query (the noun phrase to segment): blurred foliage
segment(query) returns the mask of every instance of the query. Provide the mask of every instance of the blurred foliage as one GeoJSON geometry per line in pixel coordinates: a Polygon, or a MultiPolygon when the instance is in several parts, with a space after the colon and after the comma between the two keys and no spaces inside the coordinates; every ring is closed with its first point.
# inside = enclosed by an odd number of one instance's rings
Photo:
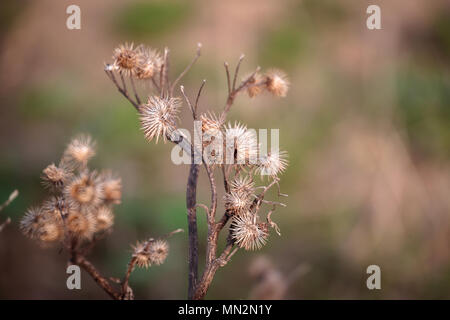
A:
{"type": "Polygon", "coordinates": [[[117,16],[116,21],[117,21],[116,30],[128,36],[137,37],[155,37],[171,31],[176,27],[181,25],[188,18],[192,8],[192,3],[178,0],[170,0],[166,1],[158,0],[156,1],[142,1],[127,3],[117,16]]]}
{"type": "Polygon", "coordinates": [[[0,1],[0,41],[2,40],[3,36],[5,36],[10,29],[13,25],[13,24],[26,7],[29,1],[30,0],[17,0],[13,1],[0,1]]]}
{"type": "Polygon", "coordinates": [[[404,125],[410,138],[410,142],[418,154],[432,156],[444,157],[450,160],[450,109],[449,105],[450,99],[450,79],[446,75],[446,71],[423,69],[425,68],[417,69],[412,67],[399,73],[398,86],[398,104],[397,113],[404,125]]]}
{"type": "Polygon", "coordinates": [[[288,68],[295,64],[300,53],[305,49],[307,39],[307,33],[299,30],[286,23],[282,28],[270,32],[262,38],[259,51],[261,64],[265,66],[276,65],[282,68],[288,68]]]}

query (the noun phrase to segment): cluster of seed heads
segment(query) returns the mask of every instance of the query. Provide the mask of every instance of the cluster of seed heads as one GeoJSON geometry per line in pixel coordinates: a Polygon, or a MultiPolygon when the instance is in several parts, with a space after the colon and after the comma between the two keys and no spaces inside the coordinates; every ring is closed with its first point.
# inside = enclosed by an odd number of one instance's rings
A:
{"type": "MultiPolygon", "coordinates": [[[[255,193],[254,177],[258,175],[262,177],[267,177],[278,184],[280,174],[284,172],[288,165],[287,153],[283,151],[272,153],[261,154],[260,146],[257,141],[256,131],[248,129],[246,125],[239,123],[225,123],[224,114],[217,116],[213,111],[208,111],[201,114],[198,118],[201,122],[202,139],[201,152],[204,161],[214,169],[225,164],[230,164],[234,169],[234,176],[229,189],[223,198],[226,211],[232,218],[230,229],[230,234],[237,245],[248,250],[258,249],[266,243],[269,227],[277,226],[268,217],[266,222],[260,222],[259,212],[261,201],[255,193]]],[[[148,141],[171,140],[171,136],[177,129],[178,116],[182,103],[180,97],[173,97],[171,93],[165,95],[157,85],[164,82],[164,59],[156,50],[147,48],[143,45],[137,46],[126,44],[120,46],[114,50],[112,63],[106,65],[106,73],[116,71],[123,79],[127,76],[134,85],[133,80],[151,80],[156,89],[160,90],[158,95],[149,95],[145,103],[139,103],[137,109],[139,113],[141,128],[148,141]]],[[[250,99],[266,91],[277,97],[286,97],[290,84],[285,73],[279,70],[272,69],[264,73],[255,72],[244,78],[245,89],[250,99]]],[[[145,266],[154,263],[141,254],[150,251],[151,245],[137,244],[135,248],[135,255],[139,265],[145,266]]]]}
{"type": "Polygon", "coordinates": [[[114,223],[113,206],[121,203],[121,180],[109,171],[99,173],[88,168],[88,162],[95,154],[95,144],[89,136],[81,136],[72,140],[67,147],[58,165],[52,163],[44,169],[41,176],[43,185],[49,193],[48,199],[40,206],[29,209],[21,221],[21,229],[25,235],[44,244],[59,242],[70,239],[76,239],[79,243],[91,241],[95,235],[104,233],[111,229],[114,223]]]}

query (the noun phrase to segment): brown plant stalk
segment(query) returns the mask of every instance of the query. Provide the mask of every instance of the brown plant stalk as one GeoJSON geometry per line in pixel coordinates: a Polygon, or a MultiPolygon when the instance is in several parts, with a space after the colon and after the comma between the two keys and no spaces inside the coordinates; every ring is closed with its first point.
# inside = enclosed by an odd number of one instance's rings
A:
{"type": "MultiPolygon", "coordinates": [[[[201,55],[199,43],[197,53],[192,61],[171,84],[169,80],[169,49],[164,49],[164,55],[155,60],[161,59],[160,70],[147,79],[160,99],[150,96],[147,104],[139,104],[141,100],[135,91],[135,100],[128,91],[124,80],[121,86],[115,76],[116,71],[123,78],[123,74],[130,74],[133,79],[133,68],[141,69],[157,63],[147,61],[139,62],[134,66],[130,66],[128,57],[138,57],[135,61],[142,61],[138,52],[121,50],[122,55],[115,55],[113,64],[106,64],[105,71],[119,91],[138,111],[141,115],[141,124],[148,140],[161,137],[178,145],[190,156],[191,161],[186,190],[186,199],[189,245],[188,256],[189,271],[188,276],[188,299],[200,299],[204,298],[218,269],[226,265],[242,244],[236,244],[236,237],[230,230],[225,247],[221,253],[217,253],[219,235],[231,218],[238,213],[228,207],[218,221],[216,215],[218,203],[217,187],[214,175],[214,165],[208,164],[202,150],[198,150],[196,146],[183,135],[176,135],[174,127],[176,110],[174,101],[172,101],[176,85],[192,67],[201,55]],[[198,272],[199,244],[197,225],[197,206],[205,210],[207,218],[207,224],[206,259],[204,269],[200,277],[198,272]],[[197,203],[197,188],[200,165],[196,160],[200,158],[208,178],[211,195],[211,201],[209,206],[197,203]]],[[[218,126],[223,125],[234,102],[239,93],[246,92],[252,97],[264,89],[277,96],[285,96],[288,83],[283,73],[275,71],[264,76],[259,75],[259,67],[247,77],[238,84],[238,78],[240,67],[245,55],[241,56],[231,77],[228,63],[224,63],[227,82],[228,94],[222,111],[217,120],[210,120],[218,126]]],[[[273,179],[255,199],[248,209],[254,211],[255,217],[249,227],[257,232],[253,237],[262,237],[255,239],[255,243],[248,243],[249,240],[242,239],[248,247],[260,246],[260,241],[264,242],[267,236],[266,227],[276,225],[267,217],[268,223],[256,224],[256,215],[262,204],[266,192],[274,185],[278,185],[279,179],[275,176],[285,168],[285,162],[277,160],[275,164],[275,174],[270,174],[273,179]]],[[[238,178],[242,168],[238,166],[220,164],[225,192],[230,193],[230,179],[238,178]]],[[[193,121],[199,120],[198,107],[201,94],[205,84],[205,79],[199,88],[194,105],[185,92],[184,87],[180,85],[180,91],[192,115],[193,121]]],[[[274,160],[267,157],[270,166],[274,160]]],[[[264,170],[263,163],[259,170],[264,170]]]]}

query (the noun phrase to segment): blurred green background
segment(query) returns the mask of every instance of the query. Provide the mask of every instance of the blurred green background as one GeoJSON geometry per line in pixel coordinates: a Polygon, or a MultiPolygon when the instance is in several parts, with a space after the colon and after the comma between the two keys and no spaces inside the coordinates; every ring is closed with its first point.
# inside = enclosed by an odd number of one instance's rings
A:
{"type": "MultiPolygon", "coordinates": [[[[100,270],[108,276],[122,277],[131,252],[130,245],[149,236],[161,235],[180,227],[186,230],[185,195],[188,167],[172,165],[170,158],[171,145],[147,143],[140,131],[136,112],[116,90],[103,72],[103,62],[110,62],[113,48],[123,42],[143,43],[161,49],[167,46],[171,49],[172,76],[176,76],[193,57],[197,41],[203,44],[203,56],[182,82],[190,95],[194,95],[203,78],[207,80],[200,109],[220,111],[227,97],[223,61],[234,65],[241,53],[245,53],[242,76],[259,65],[264,69],[275,67],[285,70],[292,83],[287,99],[278,99],[265,95],[251,100],[243,95],[237,99],[228,119],[242,121],[252,128],[280,128],[280,147],[289,152],[290,166],[281,179],[282,191],[289,194],[288,207],[278,209],[274,216],[283,236],[271,235],[269,243],[259,252],[239,251],[228,265],[218,271],[207,298],[344,299],[450,298],[450,67],[450,3],[443,0],[353,1],[311,0],[145,1],[77,0],[81,10],[81,30],[67,30],[65,9],[73,1],[0,1],[0,151],[0,203],[16,188],[20,196],[0,214],[0,223],[9,215],[13,221],[0,235],[0,298],[63,299],[108,297],[83,273],[82,291],[66,290],[66,258],[57,247],[42,249],[19,233],[17,224],[27,208],[40,202],[45,195],[39,180],[40,172],[47,164],[57,161],[70,138],[80,132],[90,133],[98,143],[98,153],[91,166],[98,168],[110,168],[122,177],[124,192],[122,204],[117,207],[114,232],[96,247],[91,258],[100,270]],[[366,8],[370,3],[381,6],[382,29],[371,31],[366,28],[366,8]],[[366,289],[366,267],[372,264],[380,265],[382,274],[382,290],[366,289]]],[[[143,299],[181,299],[187,296],[187,236],[185,232],[170,239],[171,251],[165,265],[137,271],[130,278],[136,297],[143,299]]],[[[209,203],[208,183],[203,172],[200,179],[199,202],[209,203]]],[[[202,250],[206,236],[204,214],[198,212],[202,250]]],[[[185,109],[181,119],[190,119],[185,109]]],[[[182,121],[187,129],[190,121],[182,121]]]]}

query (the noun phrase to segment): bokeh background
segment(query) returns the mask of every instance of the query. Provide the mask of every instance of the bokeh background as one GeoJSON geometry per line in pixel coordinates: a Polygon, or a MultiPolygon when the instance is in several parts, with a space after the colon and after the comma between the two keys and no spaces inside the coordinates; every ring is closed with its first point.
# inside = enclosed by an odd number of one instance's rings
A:
{"type": "MultiPolygon", "coordinates": [[[[227,95],[223,62],[228,61],[233,67],[241,53],[247,54],[242,69],[244,74],[258,66],[283,68],[293,84],[286,100],[263,96],[251,100],[243,95],[238,98],[228,119],[241,121],[253,128],[280,128],[280,146],[289,152],[290,165],[281,182],[283,192],[288,193],[287,208],[280,208],[274,216],[282,231],[282,237],[272,234],[269,243],[260,251],[252,253],[239,251],[227,266],[219,270],[208,294],[208,298],[367,299],[450,298],[450,9],[450,3],[444,0],[352,1],[314,0],[140,1],[99,0],[53,1],[6,0],[0,2],[0,202],[16,188],[20,196],[0,214],[0,223],[10,216],[13,222],[0,234],[0,298],[65,299],[107,297],[84,272],[81,291],[66,290],[66,257],[57,247],[42,249],[19,233],[17,224],[27,208],[40,202],[45,195],[39,180],[41,170],[49,163],[57,161],[70,138],[80,132],[88,132],[97,140],[98,154],[92,165],[98,168],[110,168],[122,176],[124,189],[122,204],[117,208],[114,232],[94,249],[91,259],[105,275],[122,277],[131,252],[129,245],[148,236],[157,236],[180,227],[186,229],[185,192],[188,170],[187,166],[174,166],[170,160],[172,145],[147,143],[139,128],[136,112],[116,90],[103,72],[103,63],[110,61],[113,48],[124,41],[171,48],[172,77],[181,71],[194,55],[197,41],[203,43],[203,55],[183,83],[192,96],[203,79],[208,79],[200,109],[221,110],[227,95]],[[369,31],[366,27],[366,9],[369,4],[379,4],[382,15],[382,30],[369,31]],[[366,267],[372,264],[380,265],[382,274],[382,290],[366,289],[366,267]],[[67,30],[65,9],[70,3],[81,6],[81,30],[67,30]]],[[[187,291],[187,232],[170,239],[171,251],[165,265],[137,271],[130,278],[137,297],[143,299],[184,299],[187,291]]],[[[207,181],[203,173],[200,180],[199,201],[207,203],[209,197],[207,181]]],[[[200,211],[199,220],[202,249],[206,235],[204,215],[200,211]]]]}

